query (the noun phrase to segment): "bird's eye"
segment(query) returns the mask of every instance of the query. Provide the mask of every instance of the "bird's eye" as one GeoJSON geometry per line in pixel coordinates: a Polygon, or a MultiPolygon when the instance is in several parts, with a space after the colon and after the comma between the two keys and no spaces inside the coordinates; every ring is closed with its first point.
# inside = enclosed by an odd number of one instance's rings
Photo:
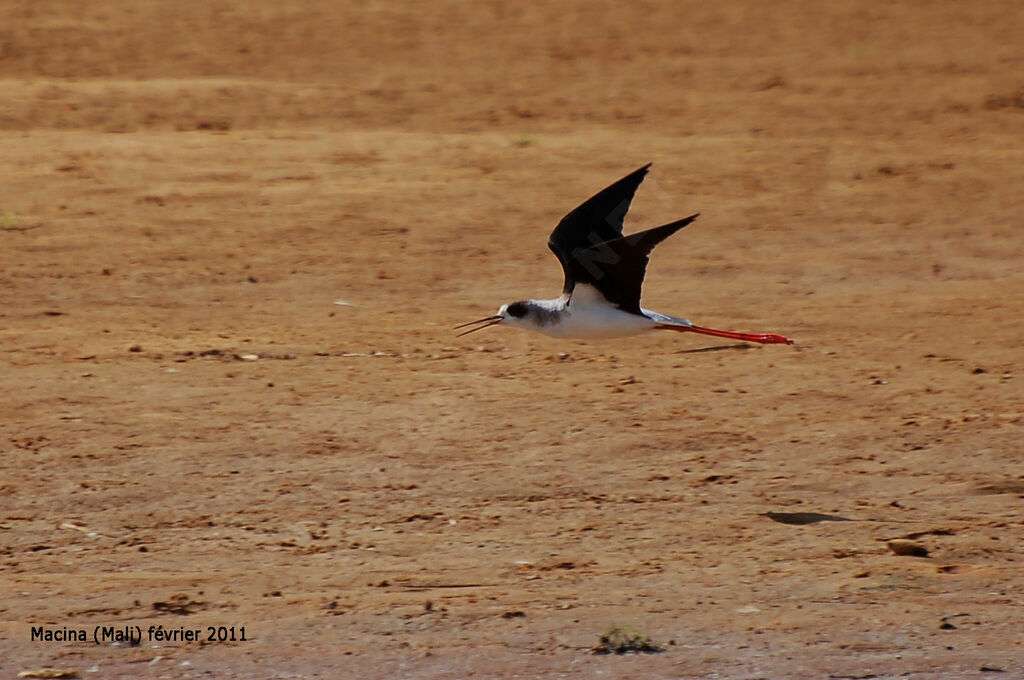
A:
{"type": "Polygon", "coordinates": [[[525,316],[527,311],[526,306],[520,302],[516,302],[509,305],[506,310],[509,315],[516,318],[521,318],[525,316]]]}

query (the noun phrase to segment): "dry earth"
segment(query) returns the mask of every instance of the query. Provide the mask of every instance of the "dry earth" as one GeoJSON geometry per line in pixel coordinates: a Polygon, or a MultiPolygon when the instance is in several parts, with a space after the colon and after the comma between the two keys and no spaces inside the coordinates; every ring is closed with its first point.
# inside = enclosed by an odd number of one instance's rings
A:
{"type": "Polygon", "coordinates": [[[8,0],[0,5],[0,448],[0,673],[72,668],[82,678],[384,678],[543,677],[748,678],[1024,678],[1024,397],[1022,393],[1024,282],[1024,8],[1019,1],[566,3],[354,2],[8,0]],[[655,162],[626,228],[648,227],[700,210],[701,218],[654,253],[644,304],[712,326],[790,334],[796,346],[745,347],[677,334],[598,343],[566,343],[498,327],[457,340],[450,328],[519,297],[556,295],[562,275],[544,245],[549,229],[581,199],[647,161],[655,162]],[[32,641],[30,629],[165,628],[234,626],[246,641],[121,644],[32,641]],[[649,636],[664,653],[602,657],[590,651],[613,625],[649,636]],[[929,557],[896,556],[886,542],[905,536],[925,546],[929,557]]]}

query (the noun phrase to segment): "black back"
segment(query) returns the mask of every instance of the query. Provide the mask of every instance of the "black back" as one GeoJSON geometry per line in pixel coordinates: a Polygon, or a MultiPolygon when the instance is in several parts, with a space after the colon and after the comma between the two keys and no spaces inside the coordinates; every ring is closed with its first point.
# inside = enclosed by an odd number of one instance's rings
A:
{"type": "Polygon", "coordinates": [[[588,248],[622,236],[624,219],[637,189],[647,173],[651,163],[644,166],[597,193],[565,216],[550,234],[548,245],[561,262],[566,277],[563,293],[571,293],[573,283],[569,277],[570,261],[575,251],[588,248]]]}

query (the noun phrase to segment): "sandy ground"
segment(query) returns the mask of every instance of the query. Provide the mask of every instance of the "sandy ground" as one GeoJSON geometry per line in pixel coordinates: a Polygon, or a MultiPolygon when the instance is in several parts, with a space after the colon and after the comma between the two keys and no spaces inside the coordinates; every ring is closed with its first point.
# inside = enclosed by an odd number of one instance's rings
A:
{"type": "Polygon", "coordinates": [[[84,678],[457,678],[472,677],[819,678],[1024,678],[1024,401],[1021,358],[1024,354],[1024,9],[1019,2],[561,3],[549,7],[500,2],[305,2],[11,0],[0,6],[0,673],[69,668],[84,678]],[[700,220],[656,250],[645,290],[645,306],[713,326],[789,334],[796,346],[749,347],[676,333],[600,343],[562,342],[499,327],[457,340],[451,328],[517,298],[557,295],[562,275],[544,243],[557,219],[593,192],[649,160],[655,167],[636,198],[627,231],[701,211],[700,220]],[[55,631],[139,628],[143,643],[32,641],[32,626],[55,631]],[[600,657],[590,651],[613,626],[650,637],[663,653],[600,657]],[[149,640],[149,626],[202,631],[202,642],[149,640]],[[903,536],[926,547],[929,557],[896,556],[886,542],[903,536]],[[235,641],[207,641],[207,627],[235,627],[235,641]]]}

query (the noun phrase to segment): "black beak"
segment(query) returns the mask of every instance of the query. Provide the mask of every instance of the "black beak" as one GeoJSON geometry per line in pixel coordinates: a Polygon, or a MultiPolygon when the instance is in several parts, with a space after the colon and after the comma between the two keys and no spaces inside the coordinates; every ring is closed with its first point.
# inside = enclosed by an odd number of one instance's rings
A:
{"type": "Polygon", "coordinates": [[[477,326],[458,334],[456,337],[461,337],[465,335],[502,322],[503,316],[497,315],[455,326],[455,330],[471,326],[477,326]]]}

